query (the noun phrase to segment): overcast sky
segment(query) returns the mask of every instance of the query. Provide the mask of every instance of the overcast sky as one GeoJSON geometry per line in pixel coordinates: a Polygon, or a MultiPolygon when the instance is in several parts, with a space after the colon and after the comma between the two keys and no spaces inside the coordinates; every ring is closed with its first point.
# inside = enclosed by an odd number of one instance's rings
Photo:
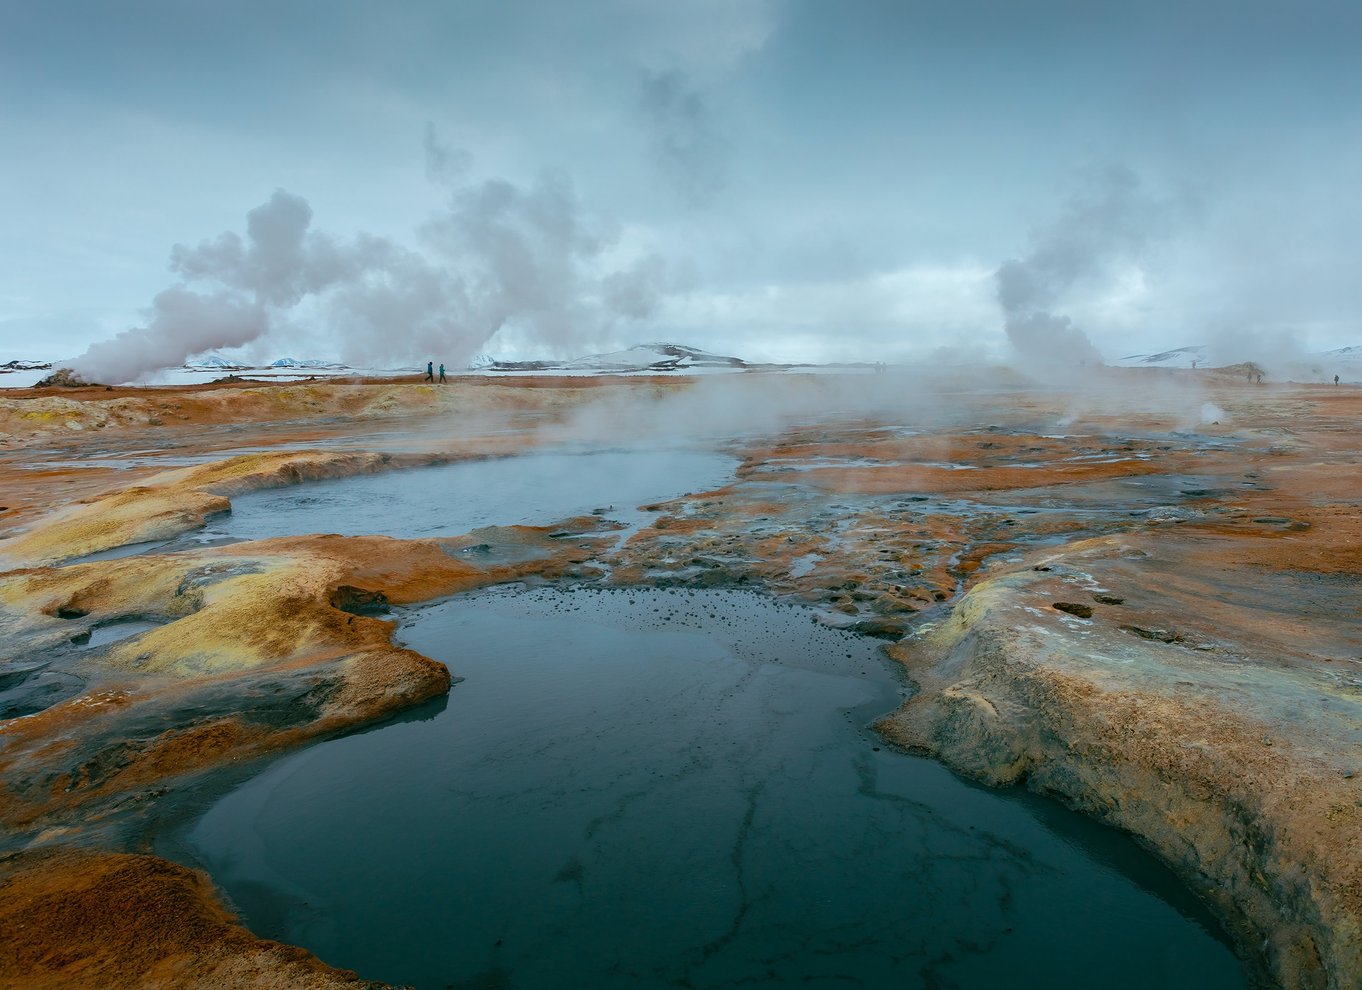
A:
{"type": "Polygon", "coordinates": [[[891,360],[941,349],[1006,351],[1008,319],[996,273],[1011,260],[1042,286],[1040,306],[1084,333],[1107,358],[1212,340],[1291,337],[1310,351],[1362,342],[1362,9],[1357,0],[820,2],[812,0],[366,2],[0,2],[0,358],[69,356],[131,327],[178,336],[188,312],[162,290],[195,292],[255,321],[225,333],[261,355],[406,361],[437,348],[511,356],[562,355],[665,339],[756,359],[891,360]],[[279,252],[246,219],[254,209],[262,232],[280,217],[304,252],[262,276],[279,252]]]}

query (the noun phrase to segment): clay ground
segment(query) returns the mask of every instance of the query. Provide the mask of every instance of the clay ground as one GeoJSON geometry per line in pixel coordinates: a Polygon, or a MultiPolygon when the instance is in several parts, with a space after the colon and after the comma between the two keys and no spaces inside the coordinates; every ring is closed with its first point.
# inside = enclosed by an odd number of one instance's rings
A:
{"type": "Polygon", "coordinates": [[[0,395],[0,689],[24,714],[0,723],[0,986],[361,986],[302,951],[258,940],[232,922],[204,877],[146,854],[151,836],[187,795],[246,772],[283,750],[371,723],[450,690],[452,670],[395,645],[383,608],[532,576],[553,581],[756,587],[815,608],[823,620],[883,638],[918,690],[879,726],[886,738],[995,785],[1024,784],[1135,834],[1217,909],[1260,980],[1290,987],[1356,987],[1362,968],[1362,521],[1362,391],[1328,386],[1246,385],[1239,375],[1105,371],[1081,388],[1025,389],[1004,377],[967,393],[950,383],[732,375],[720,383],[678,379],[467,379],[442,387],[391,381],[39,391],[0,395]],[[190,532],[249,489],[527,451],[563,438],[627,429],[658,441],[692,427],[742,460],[732,485],[651,506],[651,523],[620,545],[610,522],[592,516],[423,540],[298,536],[70,563],[75,558],[190,532]],[[77,648],[108,624],[140,618],[157,627],[95,650],[77,648]]]}

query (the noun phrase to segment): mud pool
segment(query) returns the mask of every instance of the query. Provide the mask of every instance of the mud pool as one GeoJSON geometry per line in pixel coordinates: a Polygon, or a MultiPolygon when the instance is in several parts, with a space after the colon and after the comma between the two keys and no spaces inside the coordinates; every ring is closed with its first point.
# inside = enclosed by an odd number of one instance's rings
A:
{"type": "Polygon", "coordinates": [[[459,597],[406,614],[400,638],[464,678],[446,700],[383,727],[327,742],[285,758],[215,803],[183,839],[258,934],[300,945],[364,977],[419,987],[886,986],[1243,987],[1245,975],[1202,905],[1127,838],[1039,798],[969,786],[935,763],[888,750],[865,726],[897,705],[904,689],[874,643],[819,624],[803,609],[739,591],[503,589],[459,597]]]}
{"type": "Polygon", "coordinates": [[[722,486],[732,480],[737,458],[711,451],[679,449],[549,451],[548,452],[353,477],[251,493],[233,498],[233,513],[212,522],[197,538],[249,540],[311,532],[418,537],[459,534],[487,525],[544,524],[595,511],[634,527],[645,518],[638,505],[722,486]]]}

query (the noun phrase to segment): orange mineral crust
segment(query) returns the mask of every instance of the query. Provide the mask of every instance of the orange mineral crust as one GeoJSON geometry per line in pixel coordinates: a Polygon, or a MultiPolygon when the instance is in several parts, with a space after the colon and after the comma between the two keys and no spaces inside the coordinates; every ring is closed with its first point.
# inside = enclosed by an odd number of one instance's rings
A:
{"type": "Polygon", "coordinates": [[[1262,981],[1291,988],[1353,987],[1362,962],[1362,460],[1362,393],[1345,387],[1246,384],[1243,369],[1198,373],[1100,369],[1089,388],[1023,388],[1012,375],[974,392],[962,378],[899,391],[889,376],[730,375],[721,380],[571,378],[461,379],[444,388],[387,380],[257,386],[230,382],[184,389],[46,390],[0,399],[0,598],[5,664],[63,677],[64,690],[0,725],[1,980],[12,986],[356,986],[301,951],[259,941],[230,923],[203,877],[140,853],[180,804],[250,773],[282,751],[377,721],[448,691],[460,672],[397,645],[386,609],[510,581],[755,589],[810,607],[818,621],[882,638],[912,687],[904,706],[878,723],[883,737],[993,785],[1027,785],[1136,835],[1214,906],[1262,981]],[[194,532],[248,491],[375,473],[400,486],[405,469],[477,458],[511,457],[563,443],[611,446],[624,440],[653,449],[684,442],[735,455],[741,464],[729,483],[647,505],[630,532],[599,515],[436,538],[300,534],[213,546],[179,539],[178,551],[109,557],[194,532]],[[79,646],[106,625],[145,622],[140,634],[85,652],[79,646]]]}
{"type": "Polygon", "coordinates": [[[133,988],[190,986],[219,989],[279,986],[324,990],[352,990],[375,986],[351,973],[326,966],[304,950],[257,938],[236,923],[219,902],[210,881],[201,874],[152,856],[70,851],[62,854],[26,854],[0,864],[0,987],[30,990],[66,988],[133,988]]]}

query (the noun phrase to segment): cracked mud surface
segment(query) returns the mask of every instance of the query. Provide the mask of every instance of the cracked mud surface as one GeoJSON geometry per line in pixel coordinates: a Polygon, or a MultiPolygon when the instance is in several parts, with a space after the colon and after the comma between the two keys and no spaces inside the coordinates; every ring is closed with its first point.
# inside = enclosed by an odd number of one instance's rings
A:
{"type": "MultiPolygon", "coordinates": [[[[228,400],[132,395],[136,416],[99,398],[7,400],[0,586],[0,628],[6,643],[0,698],[24,716],[0,723],[0,817],[7,835],[3,904],[25,891],[28,926],[0,965],[0,980],[40,964],[55,982],[89,973],[55,948],[84,937],[60,897],[77,875],[108,878],[114,852],[141,851],[158,817],[185,789],[253,760],[379,719],[448,690],[446,667],[392,644],[391,626],[340,587],[403,603],[535,575],[558,582],[756,588],[819,609],[825,621],[882,637],[920,690],[881,730],[888,738],[992,784],[1024,783],[1137,835],[1212,904],[1271,981],[1290,987],[1350,987],[1362,963],[1362,638],[1357,616],[1362,531],[1356,431],[1362,400],[1346,388],[1213,386],[1225,423],[1189,429],[1182,418],[1156,414],[1111,416],[1036,392],[985,396],[971,416],[927,424],[831,419],[723,441],[743,462],[731,485],[649,506],[651,523],[619,542],[617,526],[601,516],[438,539],[301,536],[54,566],[73,558],[194,531],[235,494],[255,487],[525,450],[539,441],[533,427],[556,422],[607,388],[662,402],[682,385],[621,384],[450,390],[440,402],[463,404],[454,418],[421,419],[408,386],[306,386],[312,393],[246,399],[229,432],[209,424],[228,400]],[[146,425],[147,402],[181,402],[185,428],[146,425]],[[106,424],[94,440],[60,421],[106,424]],[[117,639],[119,624],[147,626],[117,639]],[[462,550],[505,547],[487,558],[462,550]]],[[[251,985],[246,979],[206,981],[190,966],[179,985],[251,985]]],[[[192,897],[213,904],[201,881],[192,897]]]]}
{"type": "Polygon", "coordinates": [[[219,800],[190,828],[186,842],[258,934],[306,947],[331,964],[423,989],[496,982],[518,986],[930,985],[1087,987],[1099,971],[1107,987],[1243,988],[1243,972],[1204,908],[1169,875],[1127,840],[1049,803],[970,785],[935,763],[881,747],[867,723],[900,703],[904,684],[876,641],[811,622],[808,609],[735,589],[509,587],[462,595],[405,613],[400,635],[414,649],[445,661],[465,677],[439,710],[290,756],[219,800]]]}

